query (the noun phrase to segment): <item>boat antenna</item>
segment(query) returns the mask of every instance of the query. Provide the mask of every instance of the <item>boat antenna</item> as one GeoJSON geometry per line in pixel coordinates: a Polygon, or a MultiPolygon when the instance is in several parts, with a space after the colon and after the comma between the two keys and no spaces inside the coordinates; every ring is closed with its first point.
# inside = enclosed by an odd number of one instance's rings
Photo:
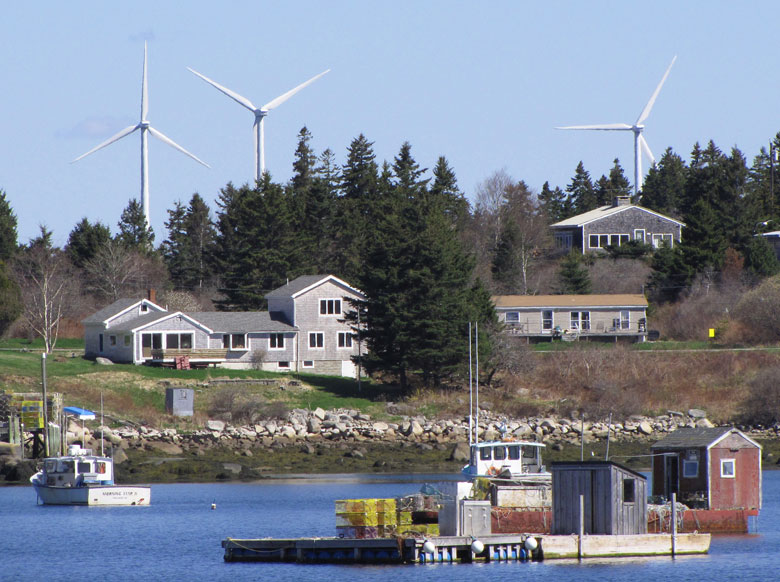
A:
{"type": "Polygon", "coordinates": [[[475,443],[478,443],[479,429],[479,410],[480,412],[479,403],[479,355],[478,326],[478,322],[475,320],[475,359],[476,363],[475,376],[475,386],[476,406],[475,411],[476,415],[475,428],[475,443]]]}
{"type": "Polygon", "coordinates": [[[469,360],[469,445],[473,445],[473,434],[474,430],[473,423],[473,381],[472,374],[473,370],[472,355],[472,323],[469,322],[468,332],[469,360]]]}

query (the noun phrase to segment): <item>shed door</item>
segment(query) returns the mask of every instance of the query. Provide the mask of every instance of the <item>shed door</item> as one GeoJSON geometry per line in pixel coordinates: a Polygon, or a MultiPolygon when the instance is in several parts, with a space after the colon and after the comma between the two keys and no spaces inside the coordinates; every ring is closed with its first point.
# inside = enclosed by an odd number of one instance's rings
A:
{"type": "Polygon", "coordinates": [[[671,500],[672,493],[679,495],[679,461],[677,455],[669,455],[664,457],[664,495],[671,500]]]}

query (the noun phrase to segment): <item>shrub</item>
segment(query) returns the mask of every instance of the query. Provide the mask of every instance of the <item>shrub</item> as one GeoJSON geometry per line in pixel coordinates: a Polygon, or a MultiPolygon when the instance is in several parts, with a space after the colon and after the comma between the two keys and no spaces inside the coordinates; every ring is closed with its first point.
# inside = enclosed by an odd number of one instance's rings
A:
{"type": "Polygon", "coordinates": [[[780,422],[780,366],[774,366],[760,371],[753,380],[748,383],[748,395],[742,406],[742,419],[745,424],[768,426],[780,422]]]}

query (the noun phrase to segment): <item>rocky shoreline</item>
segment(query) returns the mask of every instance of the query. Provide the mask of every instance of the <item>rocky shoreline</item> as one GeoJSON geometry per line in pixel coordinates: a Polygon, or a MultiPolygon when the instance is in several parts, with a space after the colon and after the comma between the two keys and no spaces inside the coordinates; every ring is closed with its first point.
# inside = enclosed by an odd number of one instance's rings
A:
{"type": "MultiPolygon", "coordinates": [[[[454,470],[468,460],[469,418],[432,420],[419,416],[403,416],[396,422],[376,420],[358,411],[343,409],[326,411],[319,408],[313,410],[294,409],[284,419],[264,420],[251,425],[235,426],[220,420],[208,420],[202,428],[182,430],[172,428],[158,429],[145,426],[125,425],[116,428],[102,427],[104,443],[116,460],[118,476],[125,482],[143,480],[162,481],[240,479],[260,478],[274,472],[300,472],[309,473],[366,471],[407,472],[454,470]]],[[[503,436],[546,443],[548,460],[559,460],[561,452],[577,450],[583,442],[593,450],[603,450],[608,437],[613,451],[649,451],[649,445],[679,427],[713,427],[704,411],[693,409],[686,412],[672,412],[656,417],[633,416],[622,422],[595,422],[549,417],[510,419],[482,412],[479,419],[479,440],[495,440],[503,436]]],[[[0,450],[0,482],[23,482],[32,471],[35,463],[21,462],[7,451],[0,450]]],[[[100,450],[101,428],[88,429],[72,421],[68,429],[68,443],[82,442],[86,447],[100,450]]],[[[780,427],[743,429],[751,438],[762,440],[776,438],[780,427]]],[[[764,450],[765,462],[773,462],[775,452],[764,450]]]]}

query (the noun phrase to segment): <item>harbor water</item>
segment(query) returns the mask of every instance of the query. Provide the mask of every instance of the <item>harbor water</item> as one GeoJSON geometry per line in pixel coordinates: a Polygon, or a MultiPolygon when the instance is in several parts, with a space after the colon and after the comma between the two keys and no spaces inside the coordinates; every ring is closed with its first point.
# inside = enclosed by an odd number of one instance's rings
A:
{"type": "Polygon", "coordinates": [[[143,507],[62,507],[37,505],[33,487],[0,487],[0,580],[21,581],[96,579],[107,581],[203,580],[208,581],[262,580],[287,581],[333,581],[347,578],[398,582],[435,580],[479,582],[511,579],[516,581],[550,579],[598,582],[641,579],[686,581],[738,579],[742,582],[774,579],[780,571],[780,471],[764,472],[763,494],[764,506],[758,519],[758,534],[739,536],[713,536],[710,553],[704,556],[572,561],[548,561],[540,563],[486,563],[372,566],[360,565],[319,565],[244,563],[223,563],[222,539],[227,538],[334,536],[334,499],[394,497],[418,492],[424,483],[433,483],[446,477],[414,475],[383,477],[357,475],[307,479],[269,480],[258,483],[152,485],[152,505],[143,507]]]}

